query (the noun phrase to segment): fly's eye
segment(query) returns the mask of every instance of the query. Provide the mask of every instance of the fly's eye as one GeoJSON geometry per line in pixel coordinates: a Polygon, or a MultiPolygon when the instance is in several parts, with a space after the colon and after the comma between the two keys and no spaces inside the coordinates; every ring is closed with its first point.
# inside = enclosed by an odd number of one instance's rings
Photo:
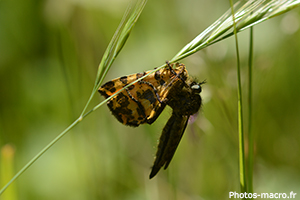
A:
{"type": "Polygon", "coordinates": [[[200,85],[196,83],[192,83],[191,87],[190,87],[193,91],[195,93],[201,93],[202,89],[200,85]]]}

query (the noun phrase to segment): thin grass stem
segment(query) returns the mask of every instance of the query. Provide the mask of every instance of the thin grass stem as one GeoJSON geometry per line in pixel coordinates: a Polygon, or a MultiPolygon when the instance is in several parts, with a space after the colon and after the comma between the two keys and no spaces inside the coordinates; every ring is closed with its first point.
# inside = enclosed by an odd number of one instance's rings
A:
{"type": "Polygon", "coordinates": [[[130,5],[127,9],[122,20],[106,50],[101,61],[99,65],[97,74],[94,86],[91,94],[83,110],[78,119],[77,119],[69,126],[56,137],[47,145],[35,156],[6,184],[0,191],[0,195],[20,176],[51,147],[80,122],[88,115],[96,109],[105,103],[107,100],[102,102],[97,106],[90,110],[91,111],[85,112],[90,103],[93,97],[97,91],[97,89],[101,84],[107,72],[115,59],[123,47],[128,38],[130,34],[132,29],[146,4],[147,0],[139,0],[136,4],[134,9],[132,10],[130,5]]]}
{"type": "Polygon", "coordinates": [[[59,140],[70,130],[81,121],[81,118],[79,118],[76,120],[68,127],[53,140],[47,145],[23,167],[8,183],[0,190],[0,195],[6,190],[8,186],[12,183],[22,174],[39,158],[51,147],[59,140]]]}
{"type": "Polygon", "coordinates": [[[243,120],[243,112],[242,93],[241,78],[239,52],[238,42],[236,26],[235,21],[234,10],[232,0],[230,0],[232,16],[233,20],[234,32],[236,48],[237,60],[237,75],[238,95],[238,123],[239,143],[239,160],[240,182],[241,192],[243,193],[247,191],[246,181],[245,164],[245,160],[244,141],[243,120]]]}
{"type": "Polygon", "coordinates": [[[254,154],[254,137],[252,131],[252,78],[253,58],[253,27],[251,27],[250,30],[250,36],[249,55],[248,74],[248,177],[247,175],[248,184],[247,182],[248,187],[248,191],[249,193],[253,193],[253,168],[254,158],[253,160],[254,154]]]}

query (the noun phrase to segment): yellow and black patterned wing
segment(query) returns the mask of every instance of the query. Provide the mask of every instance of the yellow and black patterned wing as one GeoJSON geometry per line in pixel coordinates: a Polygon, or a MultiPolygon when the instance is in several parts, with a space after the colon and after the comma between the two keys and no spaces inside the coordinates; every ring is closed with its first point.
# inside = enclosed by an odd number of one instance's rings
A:
{"type": "MultiPolygon", "coordinates": [[[[177,64],[175,70],[170,66],[161,69],[128,87],[109,100],[107,104],[113,115],[123,124],[136,127],[142,124],[146,123],[150,124],[154,122],[160,114],[166,105],[165,103],[166,97],[175,79],[186,79],[187,73],[184,64],[177,64]]],[[[101,95],[107,98],[118,92],[127,85],[135,81],[145,75],[152,71],[148,71],[143,73],[139,73],[121,77],[110,81],[101,86],[98,91],[99,91],[101,95]]]]}

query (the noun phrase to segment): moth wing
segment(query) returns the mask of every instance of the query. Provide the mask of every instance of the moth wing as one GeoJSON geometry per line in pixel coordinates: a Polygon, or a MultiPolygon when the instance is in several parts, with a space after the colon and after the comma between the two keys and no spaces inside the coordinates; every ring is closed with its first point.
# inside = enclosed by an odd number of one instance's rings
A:
{"type": "MultiPolygon", "coordinates": [[[[140,81],[133,84],[116,95],[108,101],[108,106],[114,116],[123,124],[136,127],[144,123],[152,124],[156,120],[163,110],[167,104],[163,103],[167,96],[174,81],[176,74],[186,74],[187,72],[184,65],[180,65],[173,70],[167,67],[159,70],[149,75],[140,81]]],[[[122,89],[127,85],[147,74],[153,71],[146,71],[148,72],[134,74],[117,78],[107,82],[98,89],[101,95],[107,98],[113,95],[122,89]]]]}
{"type": "MultiPolygon", "coordinates": [[[[146,101],[142,100],[142,102],[138,102],[138,99],[136,99],[137,87],[140,87],[139,83],[137,82],[122,91],[109,100],[107,104],[113,115],[123,124],[136,127],[140,124],[145,123],[145,110],[151,109],[146,101]]],[[[150,71],[143,73],[139,73],[120,77],[107,82],[101,86],[98,90],[100,94],[106,98],[108,98],[118,92],[126,86],[134,81],[150,72],[150,71]]],[[[141,89],[145,89],[146,85],[141,89]]],[[[142,93],[142,91],[139,92],[142,93]]],[[[148,96],[150,92],[149,91],[148,96]]],[[[149,90],[149,85],[148,88],[149,90]]]]}
{"type": "Polygon", "coordinates": [[[126,125],[133,126],[139,126],[140,124],[147,123],[147,118],[157,105],[159,103],[156,97],[156,94],[152,87],[147,84],[138,82],[125,89],[109,100],[107,104],[113,115],[122,123],[126,125]]]}
{"type": "Polygon", "coordinates": [[[110,97],[111,96],[123,88],[127,85],[131,83],[144,75],[148,74],[151,71],[147,71],[149,72],[133,74],[125,76],[120,77],[107,82],[101,86],[100,87],[98,90],[100,94],[106,98],[110,97]]]}

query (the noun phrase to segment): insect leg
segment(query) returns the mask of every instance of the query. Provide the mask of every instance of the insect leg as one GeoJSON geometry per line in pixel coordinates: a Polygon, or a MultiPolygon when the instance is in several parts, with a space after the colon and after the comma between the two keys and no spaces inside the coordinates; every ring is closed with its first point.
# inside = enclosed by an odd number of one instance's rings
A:
{"type": "Polygon", "coordinates": [[[159,104],[154,107],[153,115],[151,112],[151,115],[148,117],[147,122],[148,124],[152,124],[159,116],[164,109],[166,105],[166,104],[163,100],[162,104],[159,104]]]}
{"type": "MultiPolygon", "coordinates": [[[[183,72],[185,68],[183,65],[183,67],[179,73],[176,73],[168,61],[166,61],[167,64],[171,72],[172,73],[176,76],[173,78],[172,79],[168,84],[168,85],[165,86],[162,93],[166,90],[168,90],[176,80],[179,77],[181,80],[183,85],[187,87],[189,86],[187,84],[183,77],[180,76],[183,72]]],[[[186,76],[185,78],[187,78],[186,76]]]]}
{"type": "Polygon", "coordinates": [[[133,97],[127,88],[125,89],[128,95],[138,106],[142,113],[141,113],[145,119],[146,117],[145,110],[141,103],[135,98],[133,97]]]}
{"type": "Polygon", "coordinates": [[[139,83],[146,84],[150,86],[153,90],[155,94],[158,101],[162,104],[162,102],[158,94],[157,89],[153,86],[154,85],[149,82],[141,80],[140,82],[139,80],[139,83]]]}
{"type": "MultiPolygon", "coordinates": [[[[184,68],[184,66],[182,69],[178,74],[176,73],[169,62],[170,61],[166,61],[166,63],[171,72],[171,73],[175,75],[174,79],[178,77],[185,83],[185,80],[179,75],[183,72],[184,68]]],[[[177,65],[181,65],[183,64],[178,64],[177,62],[177,65]]]]}

